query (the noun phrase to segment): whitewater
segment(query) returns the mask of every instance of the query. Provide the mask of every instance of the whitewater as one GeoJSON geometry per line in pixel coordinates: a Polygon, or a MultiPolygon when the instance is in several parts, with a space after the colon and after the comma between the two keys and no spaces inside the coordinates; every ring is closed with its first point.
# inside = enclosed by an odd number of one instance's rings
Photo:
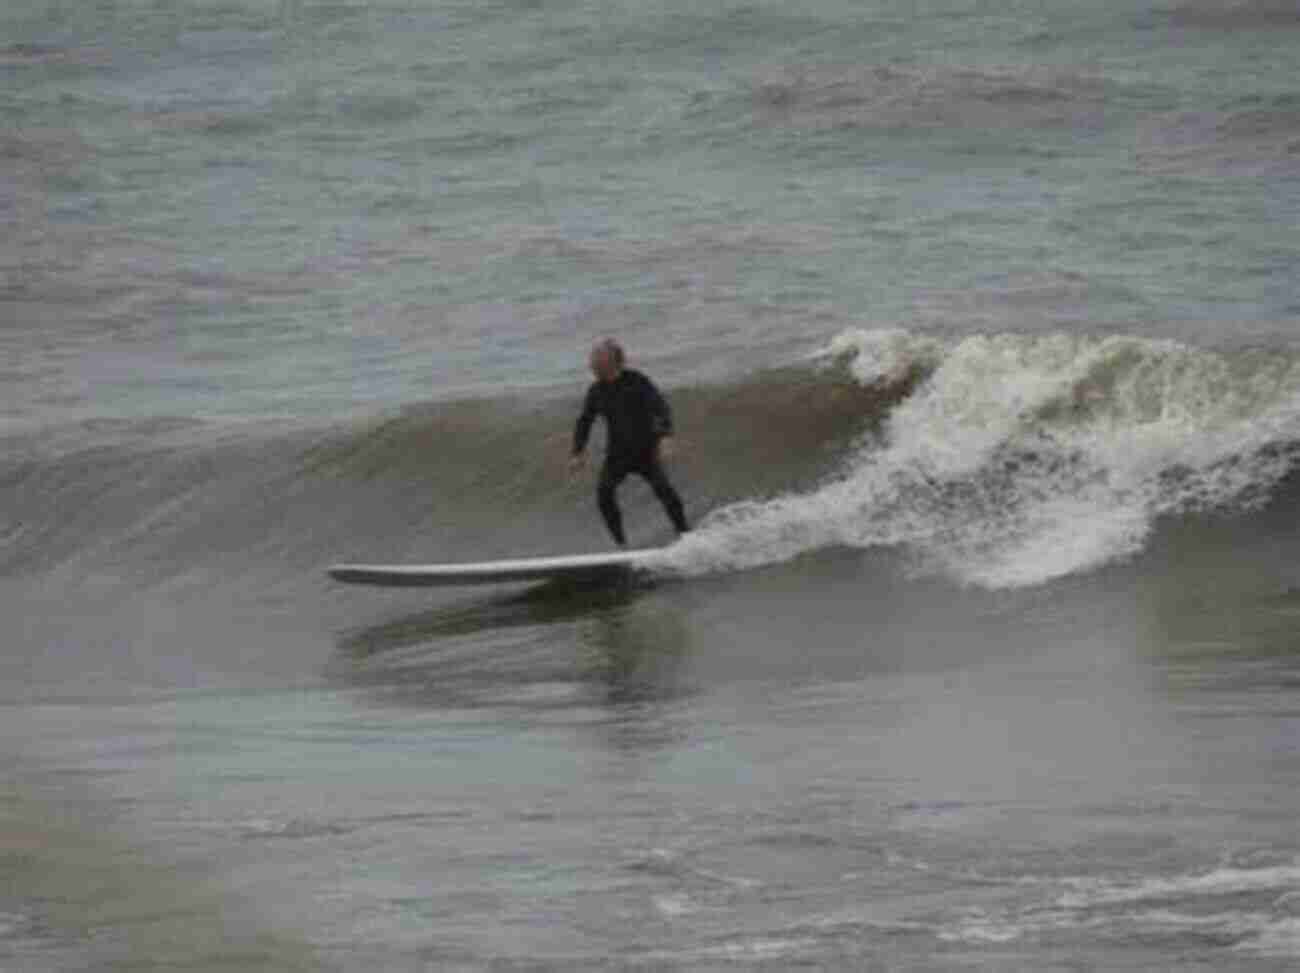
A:
{"type": "Polygon", "coordinates": [[[1217,353],[1170,341],[1123,337],[982,335],[948,343],[898,330],[842,333],[818,357],[838,360],[863,385],[916,385],[911,395],[891,413],[880,436],[867,438],[816,490],[727,506],[710,514],[700,531],[665,555],[664,566],[684,571],[752,567],[828,547],[907,546],[919,569],[941,571],[960,582],[995,587],[1035,584],[1131,556],[1140,551],[1158,518],[1191,512],[1246,511],[1263,503],[1293,465],[1300,415],[1300,371],[1291,356],[1217,353]]]}

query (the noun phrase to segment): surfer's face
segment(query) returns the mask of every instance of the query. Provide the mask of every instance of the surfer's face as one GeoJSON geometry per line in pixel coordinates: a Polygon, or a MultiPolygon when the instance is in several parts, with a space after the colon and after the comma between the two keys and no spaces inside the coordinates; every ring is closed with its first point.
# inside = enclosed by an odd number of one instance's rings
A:
{"type": "Polygon", "coordinates": [[[611,350],[605,347],[598,347],[592,351],[590,358],[590,367],[593,374],[597,379],[604,382],[611,381],[618,376],[620,369],[614,354],[611,350]]]}

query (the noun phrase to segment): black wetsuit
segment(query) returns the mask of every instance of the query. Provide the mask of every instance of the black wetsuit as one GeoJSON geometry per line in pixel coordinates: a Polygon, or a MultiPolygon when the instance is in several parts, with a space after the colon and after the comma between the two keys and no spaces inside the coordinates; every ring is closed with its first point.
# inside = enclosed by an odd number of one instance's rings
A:
{"type": "Polygon", "coordinates": [[[635,473],[647,480],[679,534],[688,529],[681,499],[669,481],[658,456],[659,441],[673,432],[671,412],[665,400],[646,375],[631,369],[624,369],[610,382],[597,381],[591,385],[575,428],[573,450],[575,455],[584,452],[593,422],[599,416],[606,418],[607,454],[600,475],[597,494],[599,508],[609,530],[618,544],[625,544],[621,513],[615,495],[616,488],[630,474],[635,473]]]}

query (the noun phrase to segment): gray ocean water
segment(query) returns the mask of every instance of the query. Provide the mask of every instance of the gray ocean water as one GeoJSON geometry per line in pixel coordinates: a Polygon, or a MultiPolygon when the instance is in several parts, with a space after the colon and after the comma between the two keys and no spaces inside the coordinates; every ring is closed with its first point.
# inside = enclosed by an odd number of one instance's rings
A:
{"type": "MultiPolygon", "coordinates": [[[[0,15],[0,781],[0,970],[1285,970],[1300,964],[1300,14],[1296,0],[648,2],[388,0],[3,0],[0,15]],[[593,339],[616,334],[673,402],[681,448],[671,468],[697,529],[667,551],[664,573],[629,585],[384,591],[331,584],[324,569],[335,560],[438,561],[605,549],[589,478],[569,478],[564,464],[593,339]]],[[[671,532],[648,491],[634,481],[622,490],[633,543],[662,544],[671,532]]]]}

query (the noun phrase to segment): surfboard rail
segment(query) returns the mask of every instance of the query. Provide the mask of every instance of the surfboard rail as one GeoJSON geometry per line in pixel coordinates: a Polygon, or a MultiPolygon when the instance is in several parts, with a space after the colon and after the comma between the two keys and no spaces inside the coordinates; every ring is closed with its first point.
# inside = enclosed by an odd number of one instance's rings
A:
{"type": "Polygon", "coordinates": [[[654,549],[639,549],[590,554],[522,558],[490,561],[422,564],[381,564],[339,563],[328,568],[327,573],[333,579],[342,583],[397,587],[424,587],[570,579],[596,578],[624,573],[648,570],[654,549]]]}

